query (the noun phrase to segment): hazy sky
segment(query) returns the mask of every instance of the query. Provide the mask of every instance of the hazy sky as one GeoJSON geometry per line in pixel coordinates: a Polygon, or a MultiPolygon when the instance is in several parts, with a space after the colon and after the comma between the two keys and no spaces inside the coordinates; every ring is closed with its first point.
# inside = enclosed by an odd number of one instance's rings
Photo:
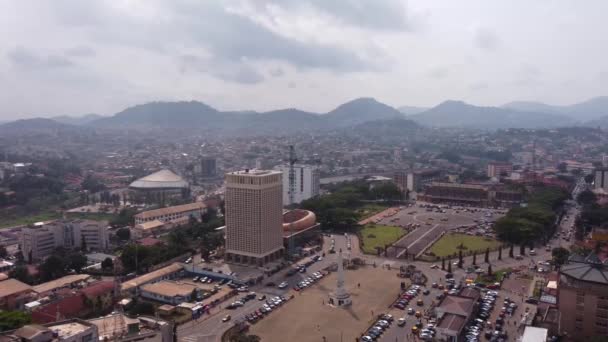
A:
{"type": "Polygon", "coordinates": [[[569,104],[608,93],[608,0],[435,1],[361,0],[244,0],[240,1],[200,0],[74,0],[28,1],[0,1],[0,120],[23,117],[91,113],[112,114],[134,104],[157,100],[199,100],[221,109],[247,109],[264,110],[291,107],[314,111],[325,111],[356,97],[369,96],[394,106],[409,105],[432,106],[448,98],[484,105],[497,105],[514,100],[537,100],[555,104],[569,104]]]}

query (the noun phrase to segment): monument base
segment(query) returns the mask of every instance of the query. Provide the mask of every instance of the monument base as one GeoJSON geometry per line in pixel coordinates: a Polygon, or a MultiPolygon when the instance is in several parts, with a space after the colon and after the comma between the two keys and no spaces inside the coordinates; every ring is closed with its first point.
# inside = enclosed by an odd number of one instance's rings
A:
{"type": "Polygon", "coordinates": [[[343,296],[339,296],[331,294],[329,300],[329,304],[337,307],[341,307],[350,306],[352,303],[352,299],[351,301],[350,295],[343,296]]]}

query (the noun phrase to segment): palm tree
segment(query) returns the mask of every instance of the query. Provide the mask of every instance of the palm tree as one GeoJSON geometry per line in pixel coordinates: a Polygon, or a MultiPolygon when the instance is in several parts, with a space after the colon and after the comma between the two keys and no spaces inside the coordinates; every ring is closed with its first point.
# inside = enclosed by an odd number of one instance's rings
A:
{"type": "Polygon", "coordinates": [[[485,261],[487,264],[489,261],[489,255],[490,251],[488,247],[485,252],[484,262],[485,261]]]}

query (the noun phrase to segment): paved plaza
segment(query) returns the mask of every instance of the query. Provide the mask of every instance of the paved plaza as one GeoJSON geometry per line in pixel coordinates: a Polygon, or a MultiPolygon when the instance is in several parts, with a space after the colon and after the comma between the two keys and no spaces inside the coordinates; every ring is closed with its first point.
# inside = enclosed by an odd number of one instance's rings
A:
{"type": "Polygon", "coordinates": [[[338,308],[328,305],[328,294],[336,288],[336,273],[331,274],[313,286],[297,294],[293,300],[251,327],[251,332],[261,337],[263,341],[323,341],[324,336],[328,342],[335,341],[353,341],[366,330],[378,314],[388,312],[388,308],[398,295],[402,279],[397,277],[395,271],[389,271],[380,267],[365,266],[356,270],[345,271],[346,287],[350,292],[353,303],[349,308],[338,308]]]}

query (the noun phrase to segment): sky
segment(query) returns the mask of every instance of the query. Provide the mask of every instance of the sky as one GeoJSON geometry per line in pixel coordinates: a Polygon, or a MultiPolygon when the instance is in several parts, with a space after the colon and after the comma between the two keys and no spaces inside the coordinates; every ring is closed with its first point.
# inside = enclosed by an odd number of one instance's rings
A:
{"type": "Polygon", "coordinates": [[[133,105],[154,101],[198,100],[222,110],[269,110],[292,107],[324,113],[344,102],[360,97],[371,97],[393,106],[434,106],[445,100],[460,100],[479,105],[499,105],[516,100],[531,100],[554,104],[570,104],[608,93],[608,20],[608,0],[519,0],[499,1],[477,0],[444,1],[426,0],[191,0],[50,0],[0,1],[0,120],[54,115],[113,114],[133,105]]]}

